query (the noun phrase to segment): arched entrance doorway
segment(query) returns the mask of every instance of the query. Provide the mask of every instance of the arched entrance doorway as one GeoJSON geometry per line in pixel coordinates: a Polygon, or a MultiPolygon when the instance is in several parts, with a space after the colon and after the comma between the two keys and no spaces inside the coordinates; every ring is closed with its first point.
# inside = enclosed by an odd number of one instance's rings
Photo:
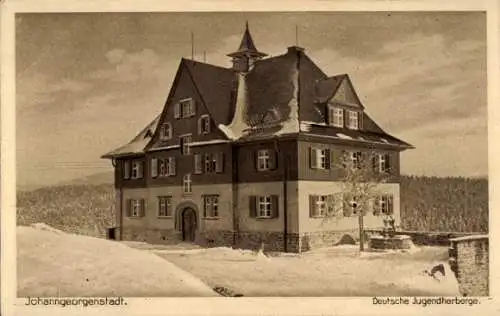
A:
{"type": "Polygon", "coordinates": [[[181,215],[181,220],[182,240],[185,241],[192,242],[195,240],[196,228],[196,213],[194,209],[190,207],[187,207],[182,210],[181,215]]]}

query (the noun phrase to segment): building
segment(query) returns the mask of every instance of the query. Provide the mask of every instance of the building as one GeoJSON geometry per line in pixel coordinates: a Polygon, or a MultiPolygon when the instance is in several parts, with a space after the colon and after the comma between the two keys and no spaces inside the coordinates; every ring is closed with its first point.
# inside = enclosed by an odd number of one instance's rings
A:
{"type": "Polygon", "coordinates": [[[335,162],[346,153],[354,160],[363,152],[377,150],[380,158],[374,167],[388,173],[388,182],[379,184],[383,193],[377,206],[380,212],[369,212],[364,221],[367,228],[384,227],[381,214],[392,214],[399,224],[399,153],[413,147],[383,131],[367,114],[355,91],[348,75],[327,76],[308,56],[303,48],[292,46],[284,54],[268,58],[256,48],[247,25],[238,51],[228,55],[232,60],[232,68],[225,68],[182,58],[173,83],[161,114],[129,143],[103,156],[113,161],[117,199],[117,237],[126,240],[142,240],[154,243],[166,243],[184,240],[206,245],[257,248],[264,242],[266,249],[298,252],[324,245],[333,245],[344,233],[357,231],[358,218],[350,212],[338,219],[327,223],[323,219],[326,199],[334,193],[339,193],[342,170],[335,162]]]}

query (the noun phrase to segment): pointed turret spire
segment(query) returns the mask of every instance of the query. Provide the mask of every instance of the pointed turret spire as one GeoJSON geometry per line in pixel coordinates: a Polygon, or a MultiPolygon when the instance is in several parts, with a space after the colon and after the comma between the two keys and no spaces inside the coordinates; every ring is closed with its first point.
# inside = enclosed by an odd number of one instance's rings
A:
{"type": "Polygon", "coordinates": [[[267,54],[258,51],[251,36],[249,28],[248,21],[246,21],[245,27],[245,31],[242,38],[240,45],[237,51],[227,55],[233,58],[233,68],[239,71],[246,72],[255,62],[263,57],[267,56],[267,54]]]}

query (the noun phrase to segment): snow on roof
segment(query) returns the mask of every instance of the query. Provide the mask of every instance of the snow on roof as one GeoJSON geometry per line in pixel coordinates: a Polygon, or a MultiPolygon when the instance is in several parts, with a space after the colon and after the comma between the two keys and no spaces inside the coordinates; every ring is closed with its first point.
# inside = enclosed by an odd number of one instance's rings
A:
{"type": "Polygon", "coordinates": [[[460,241],[469,241],[481,239],[488,239],[489,237],[490,236],[486,235],[482,234],[484,235],[476,235],[466,236],[460,237],[452,238],[449,240],[453,242],[460,241]]]}
{"type": "Polygon", "coordinates": [[[230,142],[229,140],[221,139],[212,139],[214,140],[203,141],[191,142],[189,145],[190,147],[195,146],[200,146],[216,144],[221,144],[230,142]]]}
{"type": "Polygon", "coordinates": [[[228,126],[221,124],[219,124],[218,127],[229,139],[234,140],[238,139],[238,137],[228,126]]]}
{"type": "Polygon", "coordinates": [[[341,138],[342,139],[354,139],[350,136],[346,135],[342,133],[336,133],[337,137],[341,138]]]}
{"type": "Polygon", "coordinates": [[[150,123],[138,134],[128,143],[122,146],[103,155],[102,158],[110,158],[118,156],[134,154],[139,154],[143,153],[145,148],[151,139],[154,132],[158,124],[161,115],[159,115],[150,123]]]}

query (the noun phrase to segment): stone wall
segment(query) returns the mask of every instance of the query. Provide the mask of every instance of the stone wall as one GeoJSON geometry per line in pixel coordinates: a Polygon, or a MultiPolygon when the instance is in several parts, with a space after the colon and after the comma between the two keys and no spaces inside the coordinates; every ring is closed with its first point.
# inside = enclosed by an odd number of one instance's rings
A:
{"type": "Polygon", "coordinates": [[[450,259],[449,257],[450,266],[458,281],[460,293],[465,296],[489,296],[489,240],[487,235],[472,236],[455,238],[450,240],[451,246],[449,251],[450,259]]]}
{"type": "MultiPolygon", "coordinates": [[[[287,252],[299,253],[308,251],[314,249],[325,247],[330,247],[336,245],[347,235],[349,240],[355,241],[357,239],[355,231],[340,232],[336,231],[325,232],[327,231],[322,231],[320,232],[311,232],[298,234],[294,233],[287,234],[287,252]]],[[[251,249],[256,250],[260,248],[263,242],[265,251],[284,251],[284,234],[281,232],[259,232],[254,231],[250,232],[242,232],[237,235],[237,240],[236,248],[251,249]]]]}
{"type": "MultiPolygon", "coordinates": [[[[251,231],[235,233],[231,231],[223,230],[209,230],[196,233],[195,243],[204,247],[232,247],[246,249],[258,250],[264,244],[264,251],[285,251],[284,244],[285,240],[283,232],[251,231]]],[[[356,241],[358,237],[355,231],[340,232],[336,231],[329,232],[321,231],[323,232],[293,233],[287,234],[287,252],[299,253],[322,247],[329,247],[338,244],[343,238],[347,236],[349,240],[356,241]]],[[[180,231],[173,229],[165,229],[130,227],[123,228],[123,240],[147,242],[153,244],[177,244],[182,241],[182,235],[180,231]]],[[[116,239],[119,239],[119,228],[116,228],[116,239]]]]}

